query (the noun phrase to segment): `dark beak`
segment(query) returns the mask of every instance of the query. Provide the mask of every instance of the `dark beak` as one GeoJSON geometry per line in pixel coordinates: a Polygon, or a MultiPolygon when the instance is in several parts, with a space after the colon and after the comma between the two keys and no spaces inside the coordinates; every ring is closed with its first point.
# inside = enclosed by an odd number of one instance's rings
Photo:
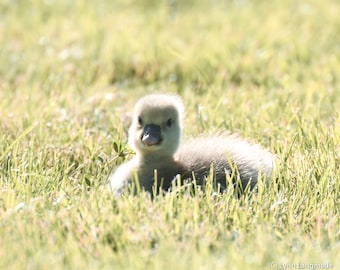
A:
{"type": "Polygon", "coordinates": [[[159,144],[162,140],[161,133],[161,129],[159,125],[150,124],[145,126],[142,135],[141,140],[143,144],[147,146],[151,146],[159,144]]]}

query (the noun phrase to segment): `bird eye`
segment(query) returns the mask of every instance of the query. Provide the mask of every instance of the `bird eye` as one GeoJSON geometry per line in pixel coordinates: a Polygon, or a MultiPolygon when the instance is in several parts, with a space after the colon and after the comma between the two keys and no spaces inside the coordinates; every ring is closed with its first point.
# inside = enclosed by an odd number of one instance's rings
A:
{"type": "Polygon", "coordinates": [[[167,127],[171,127],[172,123],[173,125],[173,120],[170,118],[169,118],[166,123],[167,127]]]}
{"type": "Polygon", "coordinates": [[[141,117],[138,117],[138,124],[141,125],[143,124],[143,121],[141,117]]]}

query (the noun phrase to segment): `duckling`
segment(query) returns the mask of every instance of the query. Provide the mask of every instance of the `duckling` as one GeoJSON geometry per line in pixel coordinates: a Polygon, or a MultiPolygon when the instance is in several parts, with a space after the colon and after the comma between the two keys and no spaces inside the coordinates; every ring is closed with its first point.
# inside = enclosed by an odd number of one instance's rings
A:
{"type": "Polygon", "coordinates": [[[205,180],[210,174],[212,167],[214,174],[214,179],[223,191],[227,185],[227,175],[236,180],[239,176],[243,188],[249,184],[252,189],[256,184],[260,174],[269,177],[275,168],[275,156],[259,145],[251,143],[234,135],[228,134],[221,134],[213,136],[201,136],[191,139],[180,145],[183,123],[184,106],[180,97],[175,95],[159,94],[152,94],[142,98],[135,104],[132,123],[129,130],[129,145],[136,153],[135,157],[118,168],[109,178],[109,184],[112,191],[117,194],[121,194],[126,186],[132,183],[135,176],[137,177],[141,188],[152,193],[154,188],[161,188],[166,191],[170,189],[173,181],[178,174],[185,180],[195,178],[198,185],[204,185],[205,180]]]}

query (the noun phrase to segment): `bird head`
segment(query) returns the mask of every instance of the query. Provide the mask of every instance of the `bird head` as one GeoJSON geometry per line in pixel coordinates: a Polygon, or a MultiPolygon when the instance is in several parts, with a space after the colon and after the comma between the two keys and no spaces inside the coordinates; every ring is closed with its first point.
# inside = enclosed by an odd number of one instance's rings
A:
{"type": "Polygon", "coordinates": [[[182,101],[177,95],[152,94],[142,98],[135,105],[132,123],[129,132],[129,144],[138,154],[145,155],[151,154],[157,156],[172,156],[176,151],[179,145],[181,137],[182,121],[182,116],[184,112],[184,109],[182,101]]]}

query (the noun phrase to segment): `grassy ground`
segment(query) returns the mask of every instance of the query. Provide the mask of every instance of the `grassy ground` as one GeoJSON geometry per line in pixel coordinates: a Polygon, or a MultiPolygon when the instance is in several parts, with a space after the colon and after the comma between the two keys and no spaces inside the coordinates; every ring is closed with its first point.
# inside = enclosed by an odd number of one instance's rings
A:
{"type": "Polygon", "coordinates": [[[340,65],[340,4],[337,0],[269,1],[165,1],[52,1],[19,1],[2,0],[0,4],[0,218],[0,269],[264,269],[332,266],[334,270],[340,268],[340,164],[340,87],[339,83],[340,65]],[[176,92],[183,97],[186,107],[186,136],[214,130],[230,130],[270,148],[281,160],[278,170],[278,181],[259,186],[258,194],[246,194],[237,200],[230,189],[223,197],[206,194],[157,197],[153,202],[146,194],[116,199],[103,188],[110,170],[124,161],[129,150],[126,144],[126,137],[132,106],[138,97],[154,91],[176,92]]]}

